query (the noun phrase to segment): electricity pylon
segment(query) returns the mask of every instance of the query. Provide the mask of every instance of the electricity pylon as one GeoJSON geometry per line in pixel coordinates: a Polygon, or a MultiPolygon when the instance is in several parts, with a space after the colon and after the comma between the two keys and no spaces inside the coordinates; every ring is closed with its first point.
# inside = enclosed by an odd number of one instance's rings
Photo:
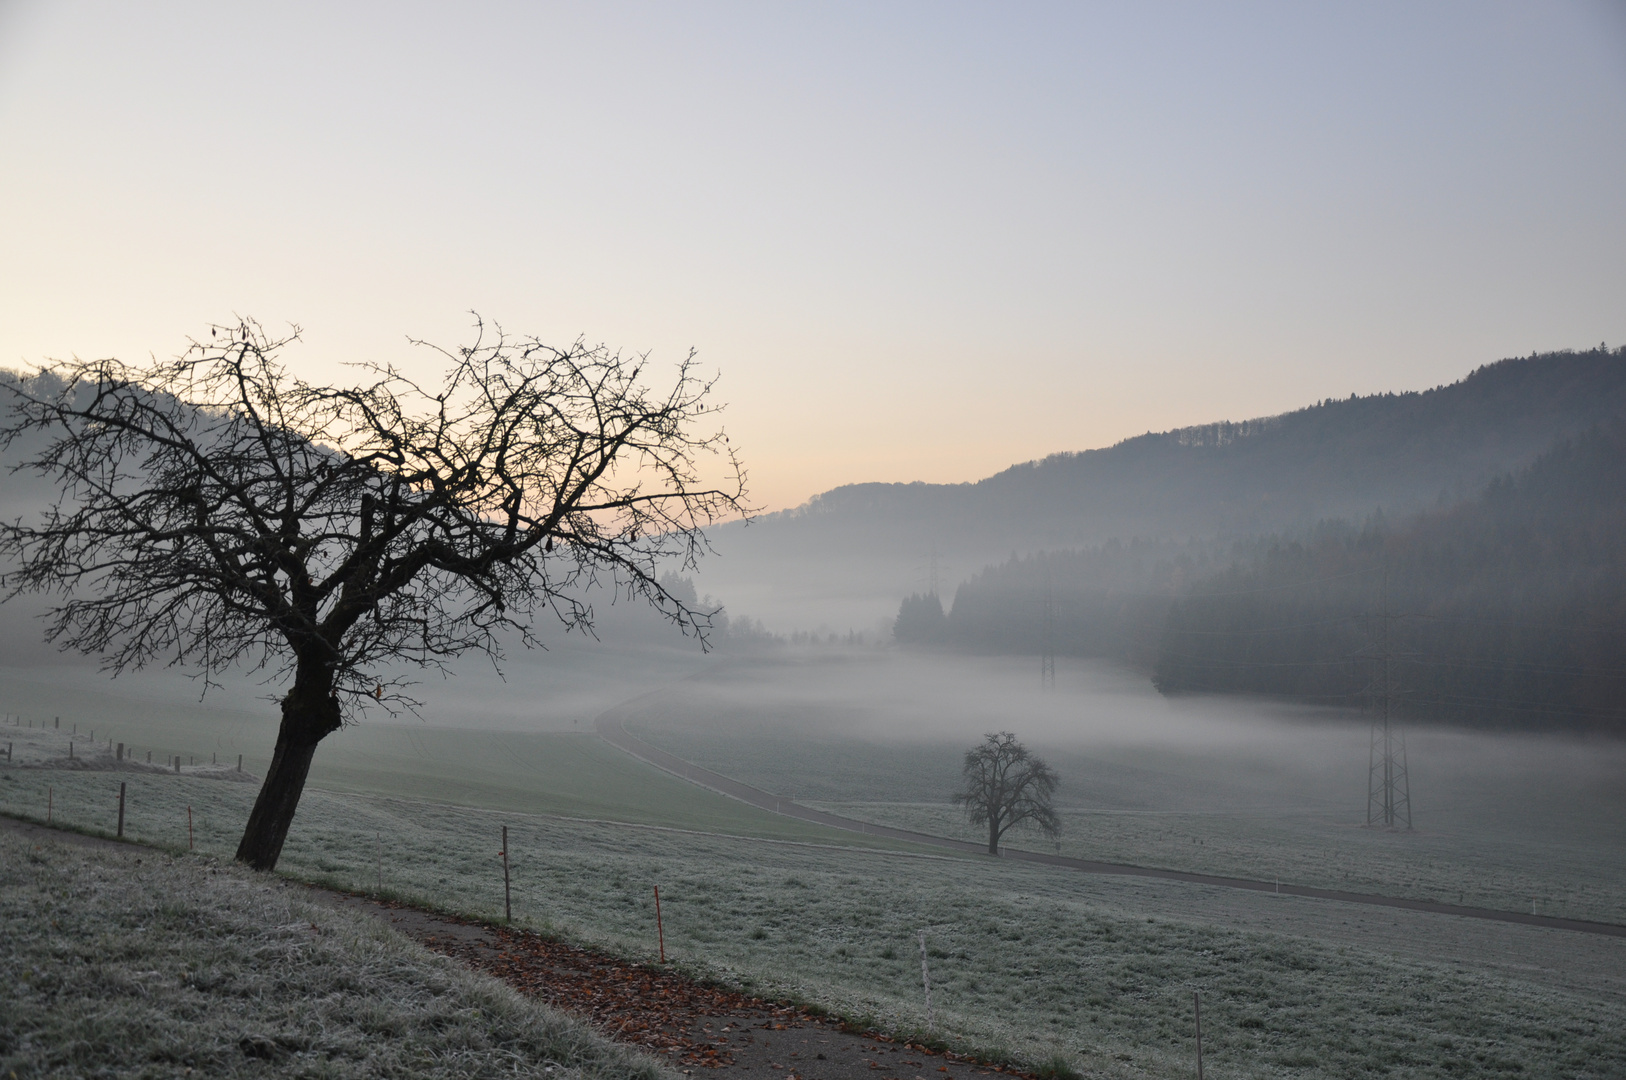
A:
{"type": "Polygon", "coordinates": [[[1375,680],[1368,688],[1368,696],[1374,709],[1369,745],[1369,787],[1366,826],[1395,830],[1413,831],[1404,732],[1399,728],[1392,672],[1393,656],[1390,639],[1390,625],[1393,620],[1405,616],[1389,612],[1387,605],[1387,575],[1385,575],[1380,610],[1377,616],[1381,627],[1377,652],[1378,669],[1375,680]]]}
{"type": "Polygon", "coordinates": [[[924,573],[926,580],[927,595],[938,595],[940,590],[941,568],[941,555],[934,545],[930,550],[927,565],[914,567],[915,573],[924,573]]]}
{"type": "Polygon", "coordinates": [[[1039,600],[1041,608],[1041,688],[1047,690],[1053,690],[1055,682],[1055,600],[1048,563],[1044,575],[1044,594],[1039,600]]]}

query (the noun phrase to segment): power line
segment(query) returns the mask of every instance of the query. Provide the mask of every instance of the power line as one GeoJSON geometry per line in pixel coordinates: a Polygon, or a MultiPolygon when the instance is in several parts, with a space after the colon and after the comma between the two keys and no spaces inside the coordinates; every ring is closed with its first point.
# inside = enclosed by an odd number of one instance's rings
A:
{"type": "Polygon", "coordinates": [[[1387,601],[1388,576],[1385,571],[1380,592],[1380,610],[1377,616],[1381,629],[1377,640],[1379,669],[1369,747],[1367,827],[1375,827],[1380,823],[1385,829],[1398,830],[1403,822],[1405,832],[1413,829],[1409,791],[1409,775],[1404,733],[1399,729],[1395,712],[1395,689],[1392,676],[1393,654],[1390,641],[1390,625],[1394,619],[1406,617],[1401,613],[1389,613],[1387,601]]]}

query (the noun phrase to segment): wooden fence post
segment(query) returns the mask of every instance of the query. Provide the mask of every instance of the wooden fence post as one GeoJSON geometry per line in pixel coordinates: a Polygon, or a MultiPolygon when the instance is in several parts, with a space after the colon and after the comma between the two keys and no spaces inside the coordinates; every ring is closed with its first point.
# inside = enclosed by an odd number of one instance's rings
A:
{"type": "Polygon", "coordinates": [[[122,781],[120,785],[118,804],[117,837],[122,838],[124,833],[125,811],[126,783],[122,781]]]}
{"type": "Polygon", "coordinates": [[[926,930],[922,929],[919,933],[923,985],[924,989],[927,1017],[928,1033],[934,1033],[934,1016],[931,1000],[926,938],[926,930]]]}
{"type": "Polygon", "coordinates": [[[1200,992],[1194,991],[1194,1003],[1196,1027],[1197,1073],[1198,1080],[1202,1080],[1203,1076],[1202,1043],[1200,1005],[1200,992]]]}
{"type": "Polygon", "coordinates": [[[505,921],[511,922],[510,866],[508,852],[508,831],[505,824],[502,828],[502,852],[504,875],[505,905],[505,921]]]}
{"type": "Polygon", "coordinates": [[[658,885],[654,885],[654,896],[657,920],[660,961],[663,965],[666,961],[664,953],[664,934],[658,885]]]}
{"type": "Polygon", "coordinates": [[[189,851],[193,851],[193,835],[192,808],[188,804],[187,809],[188,841],[188,847],[189,851]]]}

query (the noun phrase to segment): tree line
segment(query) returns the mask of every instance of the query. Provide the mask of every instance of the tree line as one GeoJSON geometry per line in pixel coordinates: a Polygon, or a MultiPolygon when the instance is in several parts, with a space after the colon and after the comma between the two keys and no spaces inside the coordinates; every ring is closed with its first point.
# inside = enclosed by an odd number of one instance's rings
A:
{"type": "Polygon", "coordinates": [[[934,597],[914,597],[901,608],[895,631],[898,642],[1017,653],[1039,652],[1047,635],[1058,655],[1115,657],[1145,666],[1163,693],[1249,693],[1338,705],[1367,704],[1377,692],[1378,670],[1387,661],[1391,700],[1411,716],[1480,727],[1626,730],[1626,491],[1626,423],[1617,421],[1557,445],[1520,473],[1495,480],[1477,497],[1397,523],[1376,515],[1361,525],[1329,521],[1295,538],[1264,538],[1230,544],[1128,545],[1018,559],[987,570],[960,587],[950,611],[933,616],[934,597]]]}
{"type": "Polygon", "coordinates": [[[1168,610],[1182,587],[1215,569],[1230,549],[1222,544],[1195,542],[1110,541],[1092,549],[1013,555],[1007,562],[985,568],[957,588],[949,611],[935,593],[915,594],[903,601],[894,624],[894,637],[900,644],[948,647],[989,654],[1029,654],[1043,651],[1047,639],[1059,655],[1110,657],[1149,667],[1155,660],[1156,638],[1168,610]]]}

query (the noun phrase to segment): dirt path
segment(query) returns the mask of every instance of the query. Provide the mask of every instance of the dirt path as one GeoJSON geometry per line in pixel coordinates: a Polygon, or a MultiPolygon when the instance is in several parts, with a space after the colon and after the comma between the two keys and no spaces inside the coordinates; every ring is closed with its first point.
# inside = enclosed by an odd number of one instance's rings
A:
{"type": "Polygon", "coordinates": [[[808,1080],[895,1080],[956,1077],[960,1080],[1006,1072],[872,1033],[857,1032],[802,1008],[767,1001],[701,983],[662,965],[626,961],[520,930],[443,916],[364,897],[311,889],[319,901],[379,918],[404,935],[587,1021],[608,1037],[638,1045],[688,1075],[721,1069],[729,1076],[808,1080]]]}
{"type": "MultiPolygon", "coordinates": [[[[390,902],[284,881],[283,888],[302,890],[317,903],[378,918],[404,936],[580,1018],[611,1039],[638,1045],[681,1073],[776,1080],[968,1080],[1001,1074],[1031,1078],[1025,1074],[898,1042],[877,1033],[856,1032],[810,1011],[706,985],[662,965],[630,962],[507,927],[446,916],[390,902]]],[[[140,845],[43,826],[0,815],[0,828],[38,842],[137,851],[140,845]]]]}
{"type": "MultiPolygon", "coordinates": [[[[1384,907],[1626,938],[1626,926],[1506,911],[1239,878],[1101,862],[1007,848],[1002,857],[1013,860],[1057,866],[1094,874],[1131,876],[1384,907]]],[[[985,856],[985,845],[865,822],[810,808],[685,761],[627,732],[616,708],[602,714],[594,721],[597,733],[614,746],[669,773],[763,809],[833,828],[985,856]]]]}

